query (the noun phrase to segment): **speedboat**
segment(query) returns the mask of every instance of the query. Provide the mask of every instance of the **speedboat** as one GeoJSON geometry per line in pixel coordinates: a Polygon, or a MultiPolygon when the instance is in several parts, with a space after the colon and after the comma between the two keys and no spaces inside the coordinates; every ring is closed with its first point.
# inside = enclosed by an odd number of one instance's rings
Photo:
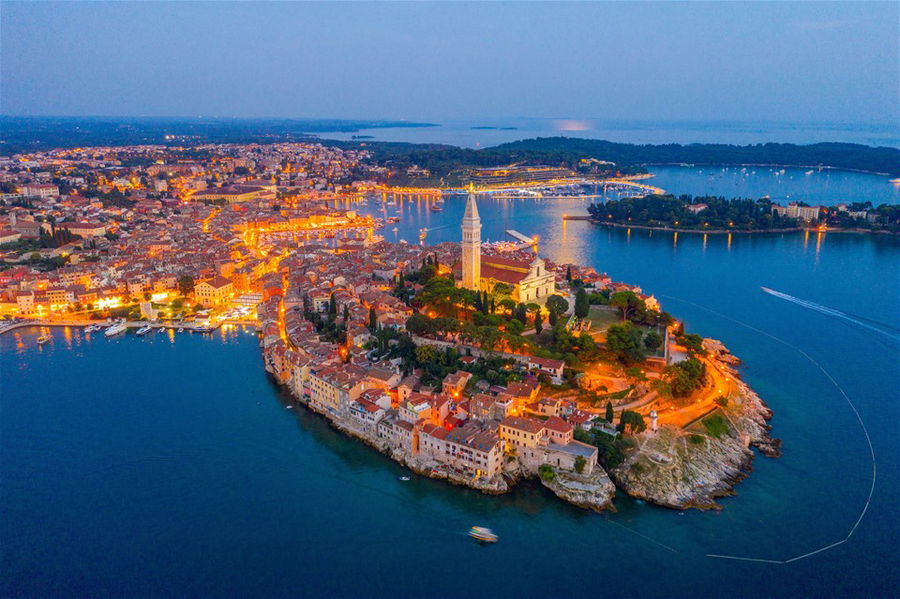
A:
{"type": "Polygon", "coordinates": [[[137,330],[136,333],[138,336],[142,336],[147,334],[151,332],[153,330],[151,326],[147,325],[145,325],[137,330]]]}
{"type": "Polygon", "coordinates": [[[404,481],[410,481],[411,479],[411,477],[407,476],[401,476],[400,475],[399,480],[404,481]]]}
{"type": "Polygon", "coordinates": [[[123,322],[118,322],[109,327],[103,334],[107,337],[113,337],[126,331],[128,326],[123,322]]]}
{"type": "Polygon", "coordinates": [[[494,543],[498,541],[498,537],[491,529],[484,527],[474,526],[469,530],[468,535],[473,538],[482,543],[494,543]]]}
{"type": "Polygon", "coordinates": [[[177,330],[178,333],[180,333],[184,332],[184,328],[183,327],[179,327],[177,330]]]}
{"type": "Polygon", "coordinates": [[[86,327],[85,330],[86,333],[90,333],[95,332],[99,330],[99,326],[93,324],[86,327]]]}
{"type": "Polygon", "coordinates": [[[46,343],[51,340],[51,336],[44,334],[46,335],[42,335],[37,338],[37,342],[40,346],[46,343]]]}

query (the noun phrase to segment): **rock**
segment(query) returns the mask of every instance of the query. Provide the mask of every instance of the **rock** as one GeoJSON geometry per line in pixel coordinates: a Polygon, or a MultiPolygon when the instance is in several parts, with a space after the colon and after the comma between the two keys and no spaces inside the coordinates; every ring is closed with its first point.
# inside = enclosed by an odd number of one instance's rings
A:
{"type": "Polygon", "coordinates": [[[755,447],[768,457],[777,457],[780,453],[780,440],[772,438],[767,420],[773,413],[756,394],[743,383],[739,383],[739,398],[720,410],[729,423],[730,433],[720,437],[663,427],[657,433],[647,432],[637,437],[639,447],[628,455],[625,462],[608,473],[617,487],[629,495],[662,506],[678,509],[692,508],[707,509],[719,509],[716,498],[734,494],[733,486],[743,480],[751,469],[754,455],[750,448],[755,447]]]}
{"type": "Polygon", "coordinates": [[[597,511],[610,510],[615,511],[612,501],[615,495],[615,486],[602,468],[597,467],[591,476],[583,476],[572,473],[562,473],[558,472],[554,480],[548,481],[541,479],[542,484],[553,492],[557,497],[580,507],[597,511]]]}

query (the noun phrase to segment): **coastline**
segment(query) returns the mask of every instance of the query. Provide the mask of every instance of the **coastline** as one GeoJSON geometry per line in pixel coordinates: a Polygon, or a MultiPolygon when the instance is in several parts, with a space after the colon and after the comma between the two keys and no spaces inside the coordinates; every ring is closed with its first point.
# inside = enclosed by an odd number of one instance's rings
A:
{"type": "Polygon", "coordinates": [[[691,229],[687,229],[675,227],[628,224],[617,223],[606,221],[599,221],[588,217],[585,219],[576,219],[579,220],[586,220],[594,224],[602,226],[607,226],[619,228],[638,229],[679,233],[696,234],[757,234],[788,233],[799,232],[805,230],[813,230],[802,227],[796,227],[777,229],[734,230],[720,229],[711,230],[691,229]]]}
{"type": "MultiPolygon", "coordinates": [[[[525,479],[536,480],[562,500],[581,508],[596,511],[616,511],[614,500],[618,492],[664,507],[680,510],[692,508],[703,510],[723,508],[714,499],[736,494],[734,487],[748,476],[752,468],[755,448],[768,457],[780,457],[780,440],[771,437],[768,422],[774,414],[758,395],[740,379],[734,367],[739,361],[718,341],[707,339],[714,351],[710,358],[721,369],[730,373],[738,383],[739,396],[729,412],[730,432],[722,438],[711,439],[695,450],[677,473],[680,483],[672,489],[667,472],[643,473],[636,479],[624,469],[645,456],[641,448],[628,455],[626,462],[615,468],[608,468],[599,463],[589,476],[560,470],[552,480],[544,480],[533,466],[507,456],[501,472],[490,478],[475,477],[454,470],[422,452],[412,453],[371,431],[355,426],[351,418],[317,407],[298,395],[291,385],[277,376],[265,348],[261,349],[265,371],[295,406],[299,405],[324,418],[331,427],[350,437],[358,440],[421,476],[471,488],[489,495],[510,493],[518,482],[525,479]]],[[[689,428],[662,427],[658,431],[646,430],[632,437],[644,445],[662,439],[674,453],[689,435],[689,428]]]]}
{"type": "Polygon", "coordinates": [[[797,227],[773,229],[736,230],[720,229],[711,230],[693,229],[688,229],[676,227],[633,224],[626,224],[607,221],[599,221],[589,216],[566,216],[563,220],[588,221],[595,225],[631,229],[636,229],[691,234],[711,234],[715,235],[740,234],[765,234],[794,233],[804,231],[815,233],[844,233],[870,235],[899,236],[900,232],[895,232],[880,230],[833,228],[821,229],[809,227],[797,227]]]}

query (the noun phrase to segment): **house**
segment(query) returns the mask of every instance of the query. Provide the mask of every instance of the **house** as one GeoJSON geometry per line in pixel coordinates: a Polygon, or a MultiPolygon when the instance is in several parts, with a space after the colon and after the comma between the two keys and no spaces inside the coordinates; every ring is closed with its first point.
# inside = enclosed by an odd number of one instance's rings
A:
{"type": "Polygon", "coordinates": [[[506,442],[510,449],[515,450],[522,448],[534,448],[547,442],[546,428],[543,422],[537,419],[526,417],[522,417],[508,416],[501,421],[499,429],[500,438],[506,442]]]}
{"type": "Polygon", "coordinates": [[[465,371],[459,370],[454,373],[451,373],[446,376],[443,381],[442,386],[443,393],[450,395],[455,398],[459,398],[473,375],[465,371]]]}
{"type": "Polygon", "coordinates": [[[553,384],[561,384],[565,365],[565,361],[536,357],[529,357],[528,361],[528,365],[529,370],[535,371],[539,374],[545,374],[549,377],[553,384]]]}
{"type": "Polygon", "coordinates": [[[228,301],[233,295],[231,280],[221,276],[217,276],[212,279],[202,281],[195,286],[194,291],[196,300],[203,306],[208,307],[220,305],[228,301]]]}

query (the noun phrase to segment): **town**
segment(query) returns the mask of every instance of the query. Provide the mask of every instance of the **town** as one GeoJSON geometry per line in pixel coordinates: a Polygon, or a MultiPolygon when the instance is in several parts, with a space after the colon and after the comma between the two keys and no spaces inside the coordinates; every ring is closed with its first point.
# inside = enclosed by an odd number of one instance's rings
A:
{"type": "MultiPolygon", "coordinates": [[[[284,143],[267,145],[133,146],[47,151],[0,160],[3,211],[0,234],[0,309],[6,319],[0,331],[31,324],[84,325],[113,337],[134,326],[140,335],[164,327],[203,334],[230,322],[257,327],[265,369],[299,403],[322,415],[338,429],[371,445],[417,473],[493,493],[507,492],[521,478],[535,478],[566,501],[592,509],[610,509],[616,490],[669,507],[715,507],[715,497],[727,494],[752,460],[751,445],[777,456],[779,443],[768,436],[769,409],[737,376],[734,357],[720,343],[689,332],[648,293],[580,264],[557,264],[539,256],[532,240],[519,234],[521,243],[483,244],[475,181],[502,191],[583,184],[583,175],[557,168],[510,168],[473,170],[460,229],[462,242],[433,245],[388,242],[377,232],[391,221],[361,214],[353,205],[367,194],[427,196],[439,211],[441,190],[384,187],[385,170],[362,149],[346,150],[314,143],[284,143]]],[[[663,191],[620,175],[593,184],[617,186],[635,194],[663,191]]]]}

